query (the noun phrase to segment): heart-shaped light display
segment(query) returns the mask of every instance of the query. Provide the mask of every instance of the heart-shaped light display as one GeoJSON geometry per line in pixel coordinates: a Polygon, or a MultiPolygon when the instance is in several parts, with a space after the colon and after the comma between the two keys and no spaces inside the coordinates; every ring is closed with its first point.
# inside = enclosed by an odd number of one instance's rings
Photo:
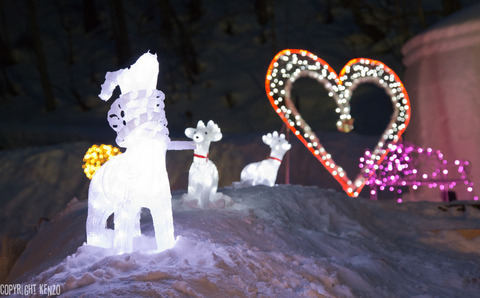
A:
{"type": "Polygon", "coordinates": [[[291,90],[294,82],[301,77],[310,77],[324,85],[330,97],[334,99],[337,105],[336,112],[340,115],[336,127],[343,132],[350,132],[353,128],[353,120],[350,114],[350,100],[354,89],[361,83],[374,83],[383,88],[391,99],[393,106],[393,112],[390,122],[381,136],[376,146],[368,157],[376,167],[382,162],[388,152],[388,144],[397,142],[408,125],[410,118],[410,104],[408,96],[403,84],[399,78],[391,69],[381,62],[372,59],[360,58],[353,59],[344,66],[339,75],[323,60],[306,50],[292,49],[287,49],[278,53],[271,62],[267,72],[265,85],[267,95],[275,111],[297,137],[307,148],[324,166],[341,185],[345,192],[352,197],[357,197],[368,179],[372,174],[369,169],[363,168],[354,180],[350,179],[345,170],[336,164],[331,156],[322,145],[315,133],[302,117],[291,100],[291,90]]]}

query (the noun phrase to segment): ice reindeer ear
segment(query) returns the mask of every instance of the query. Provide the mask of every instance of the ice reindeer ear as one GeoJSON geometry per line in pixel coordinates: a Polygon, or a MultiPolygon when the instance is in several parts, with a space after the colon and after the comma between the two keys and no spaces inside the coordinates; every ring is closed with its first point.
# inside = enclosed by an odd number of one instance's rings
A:
{"type": "Polygon", "coordinates": [[[103,84],[101,86],[101,92],[99,96],[103,101],[107,101],[112,96],[113,92],[118,85],[118,77],[123,70],[120,70],[112,72],[107,72],[105,76],[105,80],[103,84]]]}
{"type": "Polygon", "coordinates": [[[195,132],[195,128],[192,128],[190,127],[185,129],[185,134],[188,138],[193,139],[193,136],[195,132]]]}
{"type": "Polygon", "coordinates": [[[121,94],[126,94],[129,92],[136,90],[152,90],[156,89],[159,66],[157,59],[157,56],[147,52],[138,58],[136,62],[128,68],[122,69],[112,72],[107,72],[105,76],[105,81],[101,86],[101,92],[99,96],[102,100],[107,101],[112,96],[113,92],[118,85],[120,88],[121,94]]]}

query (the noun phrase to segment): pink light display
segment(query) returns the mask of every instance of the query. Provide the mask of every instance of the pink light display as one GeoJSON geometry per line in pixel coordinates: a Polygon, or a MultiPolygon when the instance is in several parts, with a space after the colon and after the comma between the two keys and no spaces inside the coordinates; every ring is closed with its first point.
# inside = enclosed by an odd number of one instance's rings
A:
{"type": "Polygon", "coordinates": [[[456,160],[452,163],[447,161],[441,151],[430,148],[425,149],[407,142],[389,143],[389,152],[383,162],[379,164],[374,163],[370,158],[372,153],[367,150],[364,156],[360,158],[360,167],[368,179],[366,183],[370,188],[370,193],[371,199],[376,200],[378,196],[378,191],[388,190],[392,191],[400,204],[402,201],[401,196],[405,188],[409,187],[413,190],[417,190],[421,186],[426,186],[429,188],[437,188],[442,191],[442,200],[447,201],[446,195],[449,190],[453,190],[455,187],[462,186],[466,188],[467,192],[472,194],[473,200],[478,200],[478,196],[474,195],[473,182],[468,180],[468,175],[470,168],[469,162],[465,160],[456,160]]]}

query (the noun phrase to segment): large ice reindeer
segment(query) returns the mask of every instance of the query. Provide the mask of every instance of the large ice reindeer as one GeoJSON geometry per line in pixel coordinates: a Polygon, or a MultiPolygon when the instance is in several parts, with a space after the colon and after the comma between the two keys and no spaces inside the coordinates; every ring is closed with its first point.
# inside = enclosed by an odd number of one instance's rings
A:
{"type": "Polygon", "coordinates": [[[108,123],[117,133],[116,141],[119,146],[126,148],[126,152],[110,159],[95,173],[90,184],[88,196],[88,214],[86,226],[87,244],[111,249],[116,254],[132,252],[134,238],[141,235],[140,216],[142,207],[150,210],[155,232],[156,251],[161,251],[172,247],[175,243],[170,186],[166,168],[166,151],[170,149],[178,150],[195,148],[193,142],[172,142],[169,137],[164,107],[165,94],[156,89],[158,70],[158,62],[155,54],[145,53],[131,67],[113,72],[108,72],[99,97],[106,101],[111,97],[114,89],[119,85],[121,92],[120,97],[113,102],[108,113],[108,123]],[[114,231],[107,229],[106,224],[108,217],[114,213],[114,231]]]}

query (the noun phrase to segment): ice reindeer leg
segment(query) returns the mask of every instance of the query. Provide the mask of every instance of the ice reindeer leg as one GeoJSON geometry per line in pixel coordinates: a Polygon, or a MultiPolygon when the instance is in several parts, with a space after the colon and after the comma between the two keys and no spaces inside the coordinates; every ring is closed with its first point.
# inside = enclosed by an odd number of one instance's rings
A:
{"type": "MultiPolygon", "coordinates": [[[[95,183],[90,185],[89,190],[89,198],[95,198],[88,202],[88,213],[86,227],[87,243],[91,245],[105,248],[109,248],[113,245],[112,240],[113,242],[112,236],[106,228],[106,223],[109,216],[114,212],[113,205],[108,200],[99,184],[95,183]]],[[[104,168],[100,168],[95,174],[99,177],[103,177],[103,173],[104,168]]]]}
{"type": "Polygon", "coordinates": [[[164,93],[156,89],[158,70],[158,63],[155,55],[146,52],[129,68],[107,73],[100,96],[102,100],[108,100],[116,86],[120,86],[121,96],[112,103],[107,118],[111,128],[117,132],[116,142],[121,147],[126,148],[126,152],[110,159],[94,174],[89,188],[88,205],[88,214],[86,226],[87,234],[87,244],[111,249],[113,253],[120,254],[135,251],[133,239],[141,234],[139,221],[142,208],[148,208],[151,214],[155,231],[156,251],[168,249],[175,244],[170,187],[166,166],[166,151],[170,149],[177,150],[192,149],[192,142],[171,142],[164,110],[164,93]],[[113,233],[106,228],[106,220],[113,212],[115,229],[113,233]]]}

